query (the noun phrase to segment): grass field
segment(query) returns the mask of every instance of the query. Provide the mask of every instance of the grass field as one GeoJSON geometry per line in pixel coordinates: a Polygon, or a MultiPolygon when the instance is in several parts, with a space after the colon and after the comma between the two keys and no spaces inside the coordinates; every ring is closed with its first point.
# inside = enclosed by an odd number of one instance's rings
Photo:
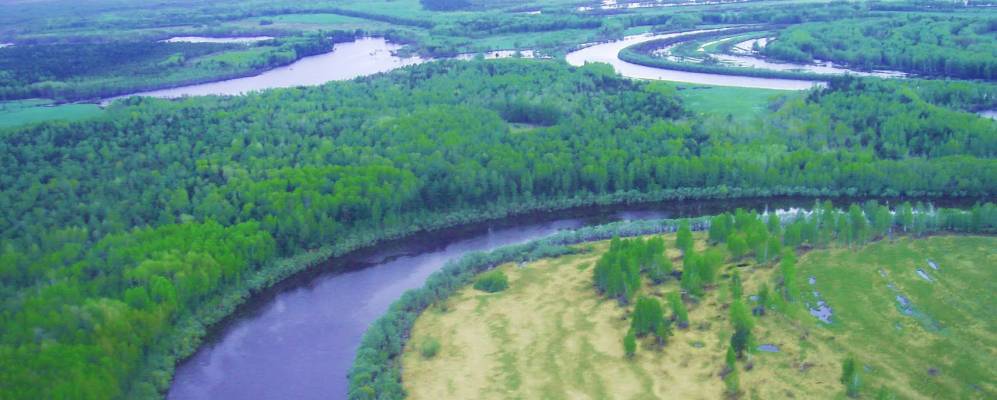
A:
{"type": "MultiPolygon", "coordinates": [[[[698,304],[689,302],[690,328],[676,331],[667,346],[660,351],[646,338],[631,361],[624,356],[621,341],[629,326],[628,310],[597,295],[592,285],[592,266],[607,246],[606,241],[587,245],[589,252],[522,265],[507,264],[498,267],[509,276],[509,290],[489,295],[466,287],[443,304],[431,307],[417,321],[402,361],[403,382],[412,399],[464,398],[499,399],[619,398],[624,399],[680,398],[685,399],[715,399],[724,397],[720,376],[730,331],[726,308],[730,301],[726,275],[735,268],[741,271],[746,295],[755,293],[764,281],[771,286],[776,267],[755,264],[727,265],[717,287],[709,291],[698,304]],[[440,341],[439,353],[428,359],[418,352],[418,344],[430,338],[440,341]]],[[[816,288],[835,311],[829,326],[810,316],[798,302],[756,319],[755,344],[773,344],[781,348],[779,353],[755,352],[749,356],[750,371],[740,362],[742,398],[846,398],[839,378],[841,361],[850,353],[859,361],[863,397],[873,398],[882,386],[903,398],[994,398],[995,363],[994,286],[997,238],[946,236],[919,240],[902,239],[872,244],[856,251],[844,249],[818,250],[803,255],[798,263],[801,277],[815,277],[815,286],[801,278],[800,292],[809,293],[816,288]],[[896,304],[895,289],[911,300],[921,316],[907,316],[896,304]],[[915,272],[919,268],[927,270],[935,282],[928,283],[915,272]],[[943,328],[925,327],[926,317],[943,328]],[[937,271],[927,265],[928,258],[937,263],[937,271]]],[[[679,289],[674,279],[659,286],[642,288],[643,293],[660,296],[679,289]]],[[[679,268],[678,252],[668,250],[679,268]]],[[[706,246],[697,235],[698,247],[706,246]]]]}
{"type": "Polygon", "coordinates": [[[69,104],[55,105],[49,100],[32,99],[26,100],[0,102],[0,128],[3,128],[50,120],[64,120],[69,121],[87,118],[98,115],[102,112],[101,108],[94,104],[69,104]]]}
{"type": "Polygon", "coordinates": [[[680,84],[678,93],[682,98],[687,108],[698,114],[707,114],[712,113],[722,115],[730,115],[740,118],[749,118],[757,116],[767,111],[767,106],[774,97],[787,94],[787,92],[778,90],[730,87],[688,85],[680,84]]]}

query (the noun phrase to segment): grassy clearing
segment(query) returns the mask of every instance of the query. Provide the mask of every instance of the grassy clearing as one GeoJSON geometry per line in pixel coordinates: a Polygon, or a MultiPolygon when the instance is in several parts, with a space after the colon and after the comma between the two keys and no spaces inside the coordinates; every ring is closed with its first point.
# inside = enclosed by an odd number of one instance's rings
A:
{"type": "Polygon", "coordinates": [[[50,100],[31,99],[24,100],[0,102],[0,128],[4,128],[45,121],[56,120],[72,121],[92,117],[100,114],[103,110],[95,104],[67,104],[55,105],[50,100]]]}
{"type": "MultiPolygon", "coordinates": [[[[520,398],[648,398],[718,399],[723,397],[720,375],[731,330],[727,315],[729,274],[734,268],[741,272],[746,295],[756,293],[762,283],[772,284],[777,268],[750,263],[724,266],[720,283],[697,303],[689,303],[690,328],[676,331],[669,344],[658,352],[649,338],[641,342],[634,360],[624,357],[622,340],[629,326],[629,310],[597,295],[592,285],[592,266],[608,246],[607,241],[583,245],[590,252],[521,265],[507,264],[499,267],[509,278],[508,290],[490,295],[467,287],[441,305],[433,306],[418,318],[412,333],[412,343],[422,343],[427,337],[440,340],[437,356],[427,359],[412,345],[403,354],[403,381],[412,399],[463,398],[495,399],[520,398]]],[[[995,358],[994,319],[995,238],[948,236],[926,239],[876,243],[855,251],[840,249],[814,251],[800,257],[800,277],[815,276],[817,288],[835,311],[833,324],[824,326],[797,304],[758,319],[753,334],[757,344],[776,344],[780,353],[755,352],[749,356],[753,369],[745,370],[740,362],[742,398],[845,398],[839,379],[841,361],[850,353],[859,361],[863,397],[872,397],[882,385],[904,398],[987,398],[994,394],[995,358]],[[929,331],[918,320],[901,314],[886,279],[906,294],[918,308],[945,327],[939,332],[929,331]],[[917,268],[927,269],[936,282],[927,283],[915,273],[917,268]],[[929,257],[942,268],[936,272],[926,265],[929,257]]],[[[645,287],[642,292],[663,297],[679,288],[673,279],[661,285],[645,287]]],[[[665,235],[676,268],[682,266],[671,235],[665,235]]],[[[813,291],[806,279],[800,280],[801,292],[813,291]]],[[[697,235],[697,247],[704,248],[703,237],[697,235]]]]}
{"type": "Polygon", "coordinates": [[[707,114],[731,115],[736,118],[754,118],[768,111],[768,105],[774,97],[787,94],[785,91],[765,89],[690,85],[678,85],[679,89],[678,93],[684,101],[687,108],[696,113],[707,114]]]}

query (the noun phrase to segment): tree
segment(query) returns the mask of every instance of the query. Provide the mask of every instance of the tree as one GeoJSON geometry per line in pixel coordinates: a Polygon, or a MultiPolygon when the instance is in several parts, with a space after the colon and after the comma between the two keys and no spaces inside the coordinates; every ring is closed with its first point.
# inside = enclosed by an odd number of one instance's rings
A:
{"type": "Polygon", "coordinates": [[[782,226],[781,221],[778,215],[774,212],[768,214],[767,224],[767,228],[770,235],[777,237],[782,235],[782,226]]]}
{"type": "Polygon", "coordinates": [[[709,242],[713,244],[724,242],[730,234],[733,222],[731,214],[724,213],[711,218],[708,232],[709,242]]]}
{"type": "Polygon", "coordinates": [[[913,210],[909,202],[904,202],[899,208],[896,213],[897,224],[901,226],[905,233],[910,231],[913,227],[914,216],[913,215],[913,210]]]}
{"type": "Polygon", "coordinates": [[[677,325],[681,329],[688,327],[689,323],[688,313],[679,293],[677,292],[672,292],[669,296],[669,301],[672,311],[672,319],[676,321],[677,325]]]}
{"type": "Polygon", "coordinates": [[[683,220],[680,224],[679,228],[676,235],[676,248],[680,249],[683,253],[687,252],[691,250],[693,245],[693,240],[692,235],[689,224],[688,220],[683,220]]]}
{"type": "Polygon", "coordinates": [[[735,233],[729,235],[727,239],[727,248],[733,260],[738,260],[744,256],[748,252],[748,247],[743,234],[735,233]]]}
{"type": "Polygon", "coordinates": [[[650,278],[655,284],[659,284],[668,279],[671,275],[673,268],[672,261],[662,253],[655,253],[652,258],[647,270],[650,278]]]}
{"type": "Polygon", "coordinates": [[[672,328],[672,324],[671,320],[667,319],[662,319],[661,323],[657,327],[655,334],[658,340],[659,348],[664,347],[667,343],[668,339],[673,333],[672,328]]]}
{"type": "Polygon", "coordinates": [[[768,285],[763,283],[760,288],[758,294],[758,305],[753,313],[754,314],[761,316],[765,315],[769,300],[770,293],[768,285]]]}
{"type": "Polygon", "coordinates": [[[641,296],[636,302],[632,317],[631,331],[633,331],[636,336],[641,337],[647,334],[655,334],[659,326],[663,324],[663,311],[660,303],[656,298],[645,296],[641,296]]]}
{"type": "Polygon", "coordinates": [[[624,350],[626,357],[631,358],[635,355],[637,345],[635,333],[631,330],[624,336],[623,342],[624,350]]]}
{"type": "Polygon", "coordinates": [[[795,252],[791,249],[787,249],[784,253],[782,260],[780,263],[780,270],[782,278],[782,288],[781,292],[785,301],[792,302],[798,298],[796,261],[795,252]]]}
{"type": "Polygon", "coordinates": [[[739,374],[736,367],[735,367],[724,377],[725,391],[728,396],[732,397],[736,397],[740,391],[740,385],[739,374]]]}
{"type": "Polygon", "coordinates": [[[741,278],[739,272],[735,271],[732,276],[731,281],[731,291],[732,299],[740,299],[743,295],[743,290],[741,278]]]}
{"type": "Polygon", "coordinates": [[[846,394],[850,397],[856,398],[858,394],[860,384],[858,372],[856,368],[856,363],[853,357],[849,356],[843,361],[842,368],[842,373],[839,381],[846,387],[846,394]]]}
{"type": "Polygon", "coordinates": [[[750,340],[750,333],[754,323],[744,303],[739,299],[735,299],[732,303],[730,309],[730,318],[734,331],[731,340],[731,346],[739,358],[743,357],[743,354],[747,347],[750,340]]]}
{"type": "Polygon", "coordinates": [[[685,255],[683,262],[683,268],[680,285],[686,292],[698,297],[703,295],[704,291],[703,273],[701,272],[703,261],[702,257],[693,251],[689,251],[685,255]]]}

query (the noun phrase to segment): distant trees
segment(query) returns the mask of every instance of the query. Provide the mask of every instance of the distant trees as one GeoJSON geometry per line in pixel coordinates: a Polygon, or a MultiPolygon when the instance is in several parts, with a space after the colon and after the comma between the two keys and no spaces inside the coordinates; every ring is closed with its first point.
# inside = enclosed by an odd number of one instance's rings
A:
{"type": "Polygon", "coordinates": [[[763,51],[767,56],[797,62],[810,62],[815,59],[838,62],[865,69],[892,69],[927,75],[975,79],[997,79],[997,58],[992,50],[997,44],[991,30],[992,20],[981,17],[926,15],[906,15],[884,18],[863,18],[801,24],[784,29],[763,51]]]}

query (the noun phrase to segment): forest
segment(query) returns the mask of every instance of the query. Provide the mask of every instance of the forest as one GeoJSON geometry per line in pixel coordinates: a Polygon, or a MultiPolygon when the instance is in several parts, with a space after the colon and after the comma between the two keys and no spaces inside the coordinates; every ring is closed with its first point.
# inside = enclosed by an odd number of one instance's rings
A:
{"type": "Polygon", "coordinates": [[[807,63],[817,60],[831,61],[865,69],[889,69],[915,73],[919,75],[990,80],[997,78],[997,20],[991,17],[920,15],[909,15],[807,23],[789,27],[779,32],[775,40],[763,50],[764,54],[777,59],[807,63]]]}
{"type": "Polygon", "coordinates": [[[1,290],[3,301],[0,322],[0,376],[3,398],[152,398],[168,384],[175,358],[190,350],[205,328],[195,323],[203,310],[229,307],[252,290],[304,266],[286,258],[366,236],[367,243],[387,233],[483,219],[482,209],[522,211],[531,204],[559,208],[609,196],[618,200],[789,195],[834,196],[993,197],[997,123],[934,105],[903,85],[885,81],[843,79],[807,95],[772,104],[774,112],[759,126],[745,126],[691,116],[669,83],[629,81],[596,64],[576,69],[555,61],[501,60],[432,63],[354,81],[235,97],[202,97],[173,101],[138,98],[118,102],[100,117],[81,122],[40,124],[1,132],[0,159],[8,170],[0,179],[1,290]]]}

